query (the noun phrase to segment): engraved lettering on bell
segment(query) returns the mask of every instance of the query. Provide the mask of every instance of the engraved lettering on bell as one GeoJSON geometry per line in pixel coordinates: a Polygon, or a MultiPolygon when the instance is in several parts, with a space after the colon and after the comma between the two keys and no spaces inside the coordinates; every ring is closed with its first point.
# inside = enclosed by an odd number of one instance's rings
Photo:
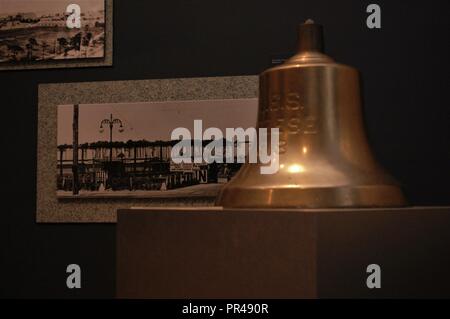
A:
{"type": "Polygon", "coordinates": [[[245,164],[237,175],[223,188],[216,201],[217,205],[232,208],[288,208],[391,207],[407,205],[403,194],[396,181],[378,165],[370,149],[364,128],[362,117],[359,73],[355,68],[337,63],[323,52],[323,27],[310,20],[299,26],[299,38],[298,53],[281,65],[268,69],[260,75],[260,90],[258,128],[279,128],[279,171],[271,175],[260,174],[260,164],[245,164]]]}

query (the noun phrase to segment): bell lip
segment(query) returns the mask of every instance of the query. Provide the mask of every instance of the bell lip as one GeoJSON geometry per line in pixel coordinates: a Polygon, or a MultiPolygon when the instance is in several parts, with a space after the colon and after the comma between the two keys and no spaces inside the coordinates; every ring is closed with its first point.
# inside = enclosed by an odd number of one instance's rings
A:
{"type": "Polygon", "coordinates": [[[283,208],[308,209],[345,208],[375,208],[404,207],[408,206],[408,202],[401,188],[394,184],[381,184],[377,185],[362,185],[318,188],[296,189],[275,188],[267,189],[234,186],[230,187],[225,186],[216,199],[215,206],[220,206],[226,208],[249,208],[262,209],[266,208],[273,209],[283,208]]]}

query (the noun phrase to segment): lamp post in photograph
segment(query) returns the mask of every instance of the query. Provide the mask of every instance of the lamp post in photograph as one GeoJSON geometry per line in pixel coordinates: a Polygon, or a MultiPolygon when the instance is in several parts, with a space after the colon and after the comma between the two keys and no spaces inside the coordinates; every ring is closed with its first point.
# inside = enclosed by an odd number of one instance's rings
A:
{"type": "Polygon", "coordinates": [[[104,133],[104,125],[109,126],[110,133],[109,146],[109,161],[111,164],[112,160],[112,154],[113,144],[112,146],[113,138],[113,131],[114,125],[119,125],[119,127],[118,131],[121,133],[124,131],[123,124],[121,120],[117,118],[113,118],[113,114],[110,114],[110,118],[102,120],[100,126],[100,133],[104,133]]]}
{"type": "Polygon", "coordinates": [[[110,114],[110,118],[103,119],[100,124],[100,133],[104,133],[104,126],[110,127],[109,128],[109,162],[108,177],[108,181],[109,187],[113,187],[112,179],[111,174],[112,176],[113,166],[112,164],[113,160],[113,129],[115,125],[119,125],[118,130],[120,134],[124,131],[123,124],[121,120],[117,118],[113,118],[113,114],[110,114]]]}

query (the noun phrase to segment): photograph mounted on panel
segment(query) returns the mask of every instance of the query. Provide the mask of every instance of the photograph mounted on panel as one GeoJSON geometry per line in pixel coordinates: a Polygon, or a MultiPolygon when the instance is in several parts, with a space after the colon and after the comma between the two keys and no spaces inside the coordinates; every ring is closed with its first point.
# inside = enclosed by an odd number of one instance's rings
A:
{"type": "MultiPolygon", "coordinates": [[[[164,198],[215,197],[222,186],[230,180],[242,165],[235,160],[231,163],[224,158],[223,163],[208,163],[204,160],[200,163],[176,163],[172,157],[172,149],[181,140],[171,139],[172,132],[177,128],[185,128],[192,133],[191,155],[194,153],[194,120],[201,120],[203,129],[215,127],[226,133],[226,128],[246,128],[255,127],[257,112],[257,99],[233,99],[106,104],[76,105],[58,105],[57,156],[57,199],[88,198],[164,198]]],[[[229,141],[224,135],[222,139],[223,147],[232,146],[236,151],[239,142],[235,140],[229,141]]],[[[204,148],[212,141],[203,139],[199,145],[204,148]]]]}
{"type": "Polygon", "coordinates": [[[203,120],[203,133],[211,126],[222,130],[226,127],[255,127],[257,118],[258,76],[231,76],[227,77],[210,77],[71,83],[39,84],[38,115],[36,220],[40,223],[86,223],[99,222],[116,223],[118,210],[133,207],[164,206],[214,206],[217,194],[237,167],[219,167],[214,170],[201,162],[194,165],[178,165],[172,158],[168,158],[171,138],[173,128],[184,127],[191,132],[194,120],[203,120]],[[74,134],[74,105],[78,105],[78,134],[74,134]],[[77,145],[78,151],[74,153],[74,145],[77,145]]]}
{"type": "Polygon", "coordinates": [[[111,53],[112,39],[109,34],[112,30],[111,13],[111,1],[99,0],[80,0],[76,1],[62,0],[55,1],[51,0],[0,0],[0,69],[41,68],[68,67],[104,65],[111,65],[111,53]]]}

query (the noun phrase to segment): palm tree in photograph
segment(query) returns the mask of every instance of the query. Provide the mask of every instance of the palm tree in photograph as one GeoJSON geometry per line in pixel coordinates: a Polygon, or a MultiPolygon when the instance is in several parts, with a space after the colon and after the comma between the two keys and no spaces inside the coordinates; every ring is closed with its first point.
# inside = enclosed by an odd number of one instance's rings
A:
{"type": "Polygon", "coordinates": [[[68,44],[68,42],[66,38],[62,37],[60,38],[57,39],[57,40],[59,47],[59,53],[62,53],[63,51],[65,49],[68,44]]]}
{"type": "Polygon", "coordinates": [[[50,45],[46,43],[48,42],[43,41],[41,44],[42,50],[42,60],[45,60],[46,57],[45,52],[46,54],[46,50],[49,46],[50,45]]]}
{"type": "Polygon", "coordinates": [[[32,59],[32,47],[30,43],[28,43],[26,44],[27,56],[27,60],[31,61],[32,59]]]}
{"type": "Polygon", "coordinates": [[[89,56],[88,55],[88,52],[91,40],[92,40],[93,34],[91,32],[87,32],[85,36],[84,36],[82,40],[82,44],[85,48],[85,57],[89,56]]]}
{"type": "Polygon", "coordinates": [[[70,45],[71,49],[78,51],[78,53],[80,53],[82,38],[82,36],[81,31],[74,36],[70,38],[70,45]]]}
{"type": "Polygon", "coordinates": [[[27,58],[29,61],[33,60],[33,51],[36,46],[38,46],[38,44],[35,38],[30,38],[28,41],[27,45],[26,43],[27,54],[27,58]]]}
{"type": "Polygon", "coordinates": [[[24,52],[24,50],[20,45],[12,44],[7,46],[10,53],[13,61],[19,61],[18,56],[18,54],[24,52]]]}

